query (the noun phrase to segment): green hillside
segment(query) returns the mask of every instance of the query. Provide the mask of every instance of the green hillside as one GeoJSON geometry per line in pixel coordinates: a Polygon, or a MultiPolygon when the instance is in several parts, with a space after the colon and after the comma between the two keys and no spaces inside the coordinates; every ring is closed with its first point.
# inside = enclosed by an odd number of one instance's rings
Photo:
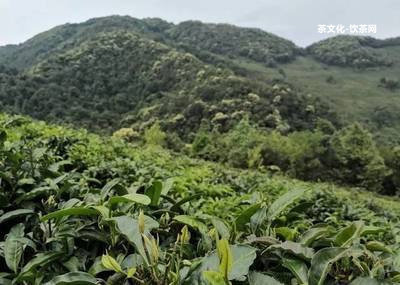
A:
{"type": "Polygon", "coordinates": [[[174,151],[242,168],[271,169],[304,180],[329,181],[345,185],[365,187],[373,191],[392,195],[398,193],[400,186],[397,176],[400,118],[397,111],[400,106],[399,80],[396,76],[399,70],[400,56],[398,39],[378,40],[371,38],[341,36],[322,41],[302,50],[289,41],[257,29],[241,28],[223,24],[207,24],[191,21],[175,25],[159,19],[137,19],[129,17],[112,16],[90,20],[84,23],[63,25],[43,33],[19,45],[0,48],[0,110],[10,113],[24,114],[50,122],[86,128],[101,134],[122,134],[127,141],[140,140],[146,131],[159,126],[166,134],[166,146],[174,151]]]}
{"type": "Polygon", "coordinates": [[[60,52],[21,72],[16,76],[5,73],[1,75],[0,100],[5,111],[24,114],[54,122],[65,122],[103,132],[110,132],[130,123],[135,125],[139,130],[158,119],[163,121],[165,129],[180,129],[180,138],[186,138],[198,129],[202,121],[223,123],[223,129],[229,129],[247,114],[254,123],[262,127],[276,127],[276,123],[268,121],[268,116],[275,114],[293,130],[312,128],[318,117],[335,120],[327,105],[315,98],[309,98],[294,90],[287,84],[274,85],[266,82],[255,82],[237,75],[229,68],[221,68],[206,64],[192,55],[134,33],[120,31],[117,32],[100,33],[65,51],[60,52]],[[311,106],[315,112],[307,112],[307,106],[311,106]],[[272,103],[278,95],[280,103],[272,103]]]}
{"type": "Polygon", "coordinates": [[[398,39],[392,42],[365,37],[347,36],[338,36],[321,41],[310,46],[308,50],[310,54],[320,61],[332,65],[336,65],[350,67],[361,68],[381,66],[388,66],[393,63],[392,58],[390,58],[383,48],[388,46],[400,44],[400,40],[398,39]]]}
{"type": "MultiPolygon", "coordinates": [[[[188,21],[175,25],[159,19],[152,18],[140,20],[127,16],[114,16],[94,19],[83,23],[62,25],[34,37],[26,42],[19,45],[0,47],[0,64],[7,68],[30,69],[43,62],[56,62],[52,58],[64,53],[68,54],[91,41],[95,41],[103,33],[126,32],[139,34],[142,39],[152,40],[180,53],[189,53],[205,64],[229,70],[240,77],[248,77],[252,80],[273,86],[277,82],[285,82],[296,93],[311,94],[333,104],[334,110],[342,119],[343,124],[356,121],[362,122],[384,142],[395,144],[400,140],[398,135],[399,125],[398,109],[400,49],[399,38],[380,40],[368,37],[337,36],[314,44],[303,50],[289,41],[258,29],[242,28],[224,24],[206,24],[196,21],[188,21]]],[[[97,118],[85,118],[83,126],[91,125],[93,130],[99,125],[101,129],[114,128],[119,125],[121,112],[120,107],[111,107],[108,113],[100,112],[104,118],[102,122],[97,118]]],[[[40,118],[35,112],[24,111],[20,103],[4,104],[3,110],[25,113],[40,118]]],[[[126,103],[125,88],[131,82],[122,85],[121,90],[107,90],[107,96],[114,97],[117,92],[126,103]]],[[[57,119],[51,118],[55,122],[65,121],[76,124],[77,118],[69,118],[64,114],[57,119]]],[[[149,93],[165,92],[164,88],[154,87],[149,93]]],[[[143,92],[133,87],[130,97],[143,92]]],[[[123,113],[133,105],[128,103],[121,107],[123,113]]],[[[87,92],[94,93],[91,87],[86,87],[87,92]]],[[[119,61],[118,54],[114,54],[114,60],[119,61]]],[[[114,69],[115,74],[122,71],[114,69]]],[[[147,85],[147,81],[138,85],[147,85]]],[[[138,113],[134,108],[133,115],[138,113]]],[[[50,72],[50,64],[46,63],[50,72]]],[[[121,55],[121,60],[127,59],[121,55]]],[[[64,89],[61,93],[69,92],[64,89]]],[[[299,129],[294,125],[293,130],[299,129]]],[[[116,104],[105,103],[112,106],[116,104]]]]}
{"type": "Polygon", "coordinates": [[[266,65],[274,65],[277,63],[288,62],[294,59],[301,50],[291,42],[259,29],[243,28],[225,24],[207,24],[197,21],[187,21],[179,24],[165,31],[167,38],[179,43],[179,45],[185,46],[190,50],[196,50],[200,52],[207,51],[216,54],[227,56],[231,58],[241,57],[250,59],[266,65]]]}
{"type": "Polygon", "coordinates": [[[11,285],[114,285],[154,284],[159,285],[231,285],[290,284],[327,285],[400,284],[400,114],[400,38],[381,40],[368,37],[340,36],[321,41],[303,50],[288,40],[258,29],[190,21],[174,24],[156,18],[138,19],[127,16],[110,16],[56,27],[20,44],[0,47],[0,285],[11,285]]]}
{"type": "Polygon", "coordinates": [[[238,60],[237,64],[246,70],[252,76],[258,78],[275,78],[284,81],[289,82],[306,93],[321,97],[332,103],[342,122],[361,122],[373,132],[379,141],[385,144],[399,144],[400,118],[398,112],[400,105],[400,90],[397,86],[400,78],[400,45],[381,48],[393,62],[390,66],[383,66],[365,69],[355,69],[351,67],[340,67],[333,65],[325,65],[308,56],[299,57],[291,63],[280,65],[280,69],[271,68],[252,62],[238,60]],[[393,82],[393,88],[381,82],[383,77],[393,82]]]}
{"type": "Polygon", "coordinates": [[[160,137],[148,132],[144,146],[127,144],[118,139],[104,137],[38,122],[26,118],[1,115],[0,171],[1,175],[0,240],[0,284],[143,284],[283,284],[304,283],[313,284],[386,284],[399,279],[398,244],[400,202],[360,190],[339,188],[329,184],[306,183],[265,172],[232,169],[220,164],[191,159],[181,155],[172,154],[159,146],[160,137]]]}
{"type": "Polygon", "coordinates": [[[168,28],[170,24],[159,19],[148,19],[140,20],[127,16],[112,16],[102,18],[92,19],[80,24],[69,24],[58,26],[50,30],[37,35],[25,42],[19,45],[13,45],[4,47],[0,47],[0,65],[6,65],[13,68],[22,69],[28,68],[53,55],[75,47],[92,38],[98,36],[99,33],[119,31],[123,31],[136,32],[144,34],[151,38],[156,36],[162,30],[168,28]]]}

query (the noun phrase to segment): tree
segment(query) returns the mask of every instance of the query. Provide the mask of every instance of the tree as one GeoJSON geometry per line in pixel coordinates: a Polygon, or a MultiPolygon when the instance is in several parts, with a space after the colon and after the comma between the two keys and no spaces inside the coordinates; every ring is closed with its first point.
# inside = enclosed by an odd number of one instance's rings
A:
{"type": "Polygon", "coordinates": [[[389,172],[374,142],[370,133],[359,124],[355,123],[336,132],[331,138],[329,144],[329,149],[330,155],[327,163],[332,167],[332,176],[338,180],[345,183],[365,187],[377,191],[381,191],[384,178],[389,174],[389,172]]]}

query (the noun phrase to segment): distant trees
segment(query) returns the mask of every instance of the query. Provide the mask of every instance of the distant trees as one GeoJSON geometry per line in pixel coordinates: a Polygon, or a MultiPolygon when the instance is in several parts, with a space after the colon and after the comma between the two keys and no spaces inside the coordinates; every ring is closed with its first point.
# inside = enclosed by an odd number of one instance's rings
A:
{"type": "MultiPolygon", "coordinates": [[[[224,134],[202,130],[198,132],[192,144],[192,154],[206,159],[210,159],[228,163],[234,167],[245,168],[259,167],[277,169],[298,178],[306,180],[327,180],[349,185],[364,187],[377,192],[388,191],[383,189],[385,182],[392,173],[400,174],[400,148],[391,154],[390,162],[386,163],[374,142],[370,133],[358,123],[350,125],[337,131],[323,121],[314,131],[301,131],[283,135],[276,131],[261,130],[255,127],[246,118],[241,121],[230,131],[224,134]]],[[[396,178],[393,183],[400,186],[400,180],[396,178]]]]}
{"type": "Polygon", "coordinates": [[[318,60],[327,64],[359,68],[363,68],[381,66],[387,66],[393,64],[387,57],[385,53],[375,48],[375,46],[371,45],[361,37],[342,35],[323,40],[314,44],[307,48],[309,53],[318,60]]]}

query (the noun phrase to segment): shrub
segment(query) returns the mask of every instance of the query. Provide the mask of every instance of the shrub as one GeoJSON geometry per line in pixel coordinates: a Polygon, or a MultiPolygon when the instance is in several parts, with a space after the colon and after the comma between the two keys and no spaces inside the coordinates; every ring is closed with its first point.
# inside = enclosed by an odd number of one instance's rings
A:
{"type": "Polygon", "coordinates": [[[154,124],[151,127],[145,131],[144,135],[145,141],[147,145],[159,146],[163,146],[165,142],[166,134],[162,131],[158,122],[154,124]]]}

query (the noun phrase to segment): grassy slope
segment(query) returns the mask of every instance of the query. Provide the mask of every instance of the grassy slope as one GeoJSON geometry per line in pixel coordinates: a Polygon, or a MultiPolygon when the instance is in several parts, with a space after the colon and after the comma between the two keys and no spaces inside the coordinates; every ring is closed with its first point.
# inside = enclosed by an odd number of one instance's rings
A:
{"type": "MultiPolygon", "coordinates": [[[[278,66],[286,72],[287,81],[299,88],[304,92],[326,98],[336,106],[339,113],[344,121],[359,121],[367,123],[367,119],[371,117],[376,107],[386,107],[396,118],[392,125],[383,130],[383,137],[391,137],[400,131],[400,116],[396,115],[396,110],[400,110],[400,90],[390,91],[382,87],[378,87],[379,81],[382,77],[392,78],[397,79],[400,73],[400,47],[387,47],[385,49],[395,61],[394,66],[362,70],[333,66],[328,66],[319,62],[308,56],[301,56],[291,63],[278,66]],[[336,83],[329,83],[325,80],[331,75],[336,81],[336,83]]],[[[239,60],[235,62],[252,72],[259,78],[283,78],[278,72],[278,68],[269,68],[257,63],[239,60]]]]}

